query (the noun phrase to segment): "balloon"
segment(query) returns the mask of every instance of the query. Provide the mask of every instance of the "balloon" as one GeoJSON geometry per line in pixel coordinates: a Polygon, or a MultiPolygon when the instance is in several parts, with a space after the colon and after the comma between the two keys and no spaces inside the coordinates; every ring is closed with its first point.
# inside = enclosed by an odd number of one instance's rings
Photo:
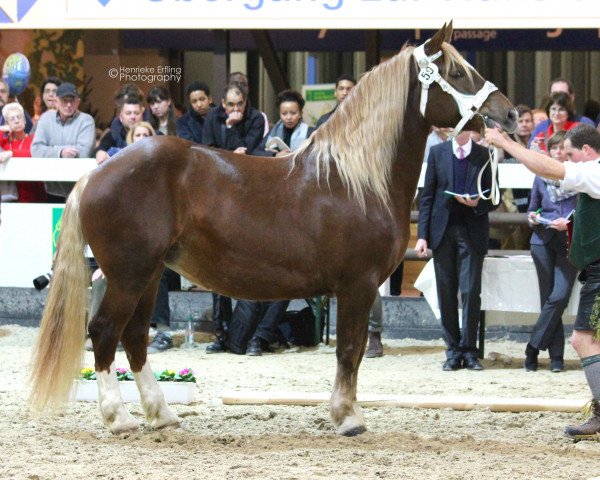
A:
{"type": "Polygon", "coordinates": [[[24,91],[30,79],[30,65],[26,56],[21,53],[15,53],[8,56],[4,64],[2,77],[9,87],[10,95],[13,96],[18,95],[24,91]]]}

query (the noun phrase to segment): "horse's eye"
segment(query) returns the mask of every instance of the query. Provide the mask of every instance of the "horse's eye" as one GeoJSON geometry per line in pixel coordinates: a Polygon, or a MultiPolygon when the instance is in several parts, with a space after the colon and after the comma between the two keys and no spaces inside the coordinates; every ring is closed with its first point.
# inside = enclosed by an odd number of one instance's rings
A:
{"type": "Polygon", "coordinates": [[[451,72],[449,76],[454,79],[459,79],[463,77],[464,75],[465,74],[461,71],[459,70],[455,70],[451,72]]]}

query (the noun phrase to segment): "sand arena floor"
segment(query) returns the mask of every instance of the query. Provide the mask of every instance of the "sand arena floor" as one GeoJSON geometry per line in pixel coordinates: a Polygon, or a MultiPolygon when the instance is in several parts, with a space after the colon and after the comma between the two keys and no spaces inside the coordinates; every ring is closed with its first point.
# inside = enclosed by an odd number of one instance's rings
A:
{"type": "MultiPolygon", "coordinates": [[[[0,327],[0,479],[35,480],[60,479],[266,479],[472,479],[600,479],[600,442],[572,442],[561,435],[564,425],[579,421],[576,414],[540,412],[518,413],[495,413],[485,410],[463,411],[385,407],[363,409],[369,431],[359,437],[346,438],[335,435],[326,403],[315,407],[287,406],[223,406],[219,395],[225,390],[331,392],[335,369],[335,348],[328,346],[250,357],[228,354],[206,355],[203,347],[193,351],[176,348],[149,358],[154,369],[192,367],[198,376],[198,387],[193,404],[172,406],[183,420],[179,429],[152,431],[144,423],[140,406],[132,403],[128,409],[143,422],[139,433],[114,437],[102,425],[96,403],[73,402],[65,413],[55,418],[34,419],[26,414],[26,378],[30,349],[38,329],[9,326],[0,327]]],[[[567,347],[567,372],[552,374],[544,361],[537,373],[527,373],[521,367],[524,345],[509,341],[487,342],[487,350],[500,360],[484,359],[484,372],[442,372],[443,348],[441,341],[385,340],[386,354],[383,358],[363,360],[359,376],[359,393],[462,395],[588,399],[589,391],[573,350],[567,347]]],[[[117,366],[128,367],[124,353],[117,353],[117,366]]],[[[86,366],[93,366],[92,354],[86,352],[86,366]]]]}

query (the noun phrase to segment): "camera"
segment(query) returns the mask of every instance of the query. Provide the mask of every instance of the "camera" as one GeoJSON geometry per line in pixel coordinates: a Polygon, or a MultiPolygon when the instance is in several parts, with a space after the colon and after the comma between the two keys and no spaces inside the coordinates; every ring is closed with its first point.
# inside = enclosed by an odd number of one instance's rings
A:
{"type": "Polygon", "coordinates": [[[47,274],[39,276],[33,280],[33,284],[35,288],[39,291],[40,291],[47,287],[51,279],[52,275],[51,273],[47,273],[47,274]]]}

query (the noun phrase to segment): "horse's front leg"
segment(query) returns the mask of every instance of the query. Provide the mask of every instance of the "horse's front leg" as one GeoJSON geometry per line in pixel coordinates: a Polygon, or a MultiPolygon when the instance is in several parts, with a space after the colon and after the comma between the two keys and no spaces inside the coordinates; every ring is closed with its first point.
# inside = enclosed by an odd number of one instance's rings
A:
{"type": "Polygon", "coordinates": [[[358,369],[365,349],[368,329],[368,316],[376,294],[375,290],[366,289],[359,292],[347,293],[337,296],[338,303],[337,326],[337,346],[336,350],[337,362],[337,369],[333,393],[332,393],[330,409],[332,419],[339,433],[348,436],[358,435],[366,431],[365,421],[356,399],[358,369]]]}

